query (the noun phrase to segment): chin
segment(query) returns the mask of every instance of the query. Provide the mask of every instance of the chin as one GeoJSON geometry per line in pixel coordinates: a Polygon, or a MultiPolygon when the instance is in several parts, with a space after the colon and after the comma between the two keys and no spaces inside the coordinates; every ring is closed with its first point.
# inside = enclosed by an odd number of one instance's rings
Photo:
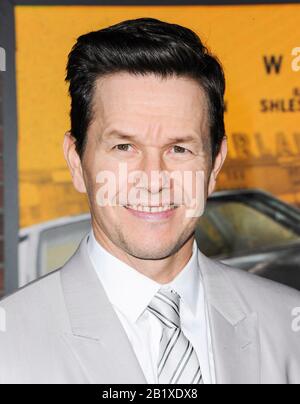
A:
{"type": "Polygon", "coordinates": [[[175,246],[174,248],[174,243],[166,242],[164,243],[159,240],[155,239],[148,242],[141,243],[141,241],[135,243],[133,242],[129,244],[127,240],[126,245],[126,249],[129,254],[134,257],[139,259],[146,260],[161,260],[166,258],[174,254],[175,246]]]}

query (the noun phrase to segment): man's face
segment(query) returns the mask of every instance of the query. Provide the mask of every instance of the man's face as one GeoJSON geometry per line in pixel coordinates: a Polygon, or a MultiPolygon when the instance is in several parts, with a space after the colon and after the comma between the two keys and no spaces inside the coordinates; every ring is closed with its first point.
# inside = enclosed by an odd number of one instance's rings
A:
{"type": "Polygon", "coordinates": [[[198,184],[198,195],[200,188],[204,201],[213,186],[210,182],[212,170],[208,108],[205,93],[195,81],[184,78],[171,78],[164,80],[153,75],[139,76],[122,73],[99,79],[96,86],[93,102],[93,119],[87,134],[87,145],[80,169],[73,172],[74,184],[80,192],[87,192],[91,212],[94,231],[99,235],[107,238],[117,247],[134,257],[142,259],[163,259],[176,253],[192,237],[199,217],[188,217],[187,212],[190,206],[184,198],[186,194],[196,198],[196,172],[203,172],[203,183],[198,184]],[[106,195],[111,203],[100,203],[104,183],[99,183],[99,178],[104,171],[110,173],[116,180],[113,188],[106,195]],[[160,207],[169,204],[168,211],[162,213],[140,212],[132,198],[134,194],[141,202],[137,204],[146,207],[160,207]],[[129,175],[141,171],[145,177],[138,177],[136,183],[127,177],[120,178],[120,163],[129,175]],[[192,175],[193,187],[177,180],[180,172],[184,178],[184,171],[192,175]],[[155,176],[155,172],[165,172],[171,175],[155,176]],[[172,177],[173,172],[177,172],[177,176],[172,177]],[[179,207],[173,209],[173,204],[179,207]]]}

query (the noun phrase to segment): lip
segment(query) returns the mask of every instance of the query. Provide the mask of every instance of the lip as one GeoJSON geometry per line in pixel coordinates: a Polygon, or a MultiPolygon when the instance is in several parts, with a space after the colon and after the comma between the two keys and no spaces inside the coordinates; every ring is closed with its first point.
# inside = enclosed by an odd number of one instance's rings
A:
{"type": "Polygon", "coordinates": [[[141,219],[145,220],[154,221],[159,221],[168,219],[175,215],[175,213],[178,208],[167,210],[169,211],[153,213],[137,211],[130,208],[124,206],[126,210],[134,216],[141,219]]]}

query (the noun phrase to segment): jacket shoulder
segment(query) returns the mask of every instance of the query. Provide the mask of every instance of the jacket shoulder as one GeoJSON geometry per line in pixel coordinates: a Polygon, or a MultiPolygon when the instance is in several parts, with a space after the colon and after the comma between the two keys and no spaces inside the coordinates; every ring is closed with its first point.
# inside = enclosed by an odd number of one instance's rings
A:
{"type": "Polygon", "coordinates": [[[273,315],[277,318],[281,316],[290,320],[292,317],[295,310],[300,308],[300,292],[297,290],[287,286],[245,271],[231,267],[221,263],[217,263],[224,275],[229,281],[246,305],[250,311],[256,311],[264,316],[264,315],[268,314],[269,319],[273,315]]]}
{"type": "Polygon", "coordinates": [[[37,335],[51,323],[57,325],[61,323],[61,319],[65,316],[65,306],[63,294],[61,290],[60,273],[59,269],[17,290],[0,301],[0,307],[2,318],[2,322],[0,336],[0,355],[6,345],[10,345],[12,341],[19,341],[24,334],[33,335],[37,335]]]}
{"type": "Polygon", "coordinates": [[[59,287],[61,267],[55,271],[48,274],[38,279],[33,281],[26,285],[18,289],[9,295],[5,296],[0,302],[0,306],[4,309],[8,309],[16,304],[25,304],[29,302],[36,297],[42,298],[44,301],[51,298],[51,291],[53,291],[59,287]]]}
{"type": "Polygon", "coordinates": [[[233,268],[224,264],[219,264],[223,269],[232,279],[235,282],[240,286],[258,295],[259,295],[263,292],[271,296],[276,296],[280,295],[284,296],[288,299],[295,300],[300,304],[300,291],[297,290],[283,284],[262,277],[244,270],[233,268]]]}

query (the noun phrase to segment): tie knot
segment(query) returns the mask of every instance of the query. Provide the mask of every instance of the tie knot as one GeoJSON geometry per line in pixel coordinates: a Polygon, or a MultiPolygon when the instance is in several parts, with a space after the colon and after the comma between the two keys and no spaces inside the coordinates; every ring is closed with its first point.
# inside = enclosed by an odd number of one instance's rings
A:
{"type": "Polygon", "coordinates": [[[160,289],[154,297],[148,307],[148,310],[153,314],[161,321],[163,325],[169,328],[180,328],[180,296],[173,290],[168,290],[160,289]]]}

